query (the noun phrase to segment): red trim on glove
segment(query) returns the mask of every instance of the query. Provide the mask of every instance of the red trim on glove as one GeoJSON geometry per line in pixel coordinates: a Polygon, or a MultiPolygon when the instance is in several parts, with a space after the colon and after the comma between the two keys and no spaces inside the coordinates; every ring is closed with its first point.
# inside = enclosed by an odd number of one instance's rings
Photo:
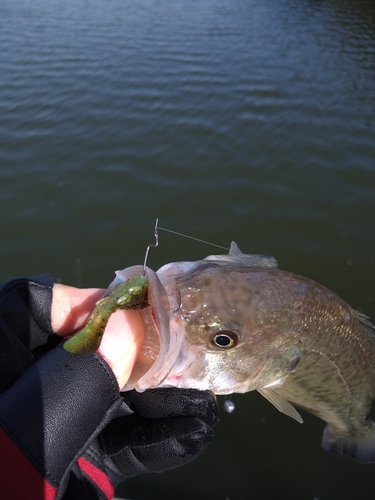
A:
{"type": "Polygon", "coordinates": [[[114,497],[114,489],[111,483],[105,473],[96,467],[83,457],[78,458],[78,464],[82,471],[86,473],[92,480],[103,492],[109,500],[114,497]]]}
{"type": "Polygon", "coordinates": [[[54,500],[56,496],[56,488],[51,485],[35,468],[22,452],[0,427],[0,447],[2,458],[0,468],[0,477],[1,493],[3,498],[15,500],[54,500]]]}

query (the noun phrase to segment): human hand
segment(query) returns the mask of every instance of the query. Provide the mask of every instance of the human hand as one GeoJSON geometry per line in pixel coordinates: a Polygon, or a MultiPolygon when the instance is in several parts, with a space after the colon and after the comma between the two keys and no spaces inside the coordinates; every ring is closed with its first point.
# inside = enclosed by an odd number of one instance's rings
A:
{"type": "MultiPolygon", "coordinates": [[[[110,318],[107,324],[100,348],[98,352],[107,362],[116,376],[120,389],[125,385],[131,373],[144,341],[145,329],[144,322],[138,310],[117,310],[110,318]]],[[[64,337],[72,334],[84,327],[96,303],[103,295],[106,290],[97,288],[81,289],[56,283],[53,288],[53,295],[51,311],[51,321],[54,332],[58,335],[64,337]]]]}
{"type": "Polygon", "coordinates": [[[124,401],[134,413],[130,415],[114,419],[104,430],[98,438],[102,450],[112,461],[125,477],[129,477],[146,472],[160,472],[181,466],[193,460],[205,450],[213,436],[213,428],[218,421],[218,408],[216,398],[212,392],[189,389],[163,388],[148,390],[140,394],[134,390],[121,393],[124,401]]]}
{"type": "MultiPolygon", "coordinates": [[[[201,391],[189,389],[161,388],[139,393],[133,390],[121,393],[122,398],[132,413],[114,418],[98,436],[99,448],[95,448],[95,454],[103,454],[104,463],[113,463],[109,470],[117,470],[121,475],[112,478],[113,485],[129,477],[148,472],[160,472],[178,467],[188,463],[200,455],[207,447],[213,436],[213,428],[218,421],[218,408],[215,395],[208,391],[201,391]]],[[[105,331],[99,353],[103,355],[112,368],[119,383],[119,387],[123,386],[129,376],[143,342],[144,325],[139,326],[138,311],[126,310],[119,310],[111,316],[105,331]]],[[[89,289],[83,290],[56,284],[53,291],[52,314],[52,326],[58,335],[64,336],[84,326],[97,300],[102,297],[104,289],[89,289]]],[[[91,447],[87,451],[87,456],[92,460],[91,447]]]]}
{"type": "Polygon", "coordinates": [[[69,490],[68,498],[80,498],[88,491],[97,491],[99,496],[126,478],[143,472],[160,471],[180,466],[194,459],[205,449],[212,437],[218,411],[215,397],[212,393],[186,389],[154,389],[141,394],[131,391],[122,393],[117,390],[110,364],[120,386],[127,377],[137,357],[137,348],[143,343],[142,330],[138,337],[135,332],[138,320],[133,311],[116,311],[106,330],[107,341],[101,354],[107,362],[97,355],[75,355],[64,350],[55,334],[64,337],[82,328],[104,290],[100,289],[79,289],[62,285],[54,285],[49,274],[31,278],[17,278],[6,283],[0,289],[0,313],[4,335],[0,336],[2,357],[0,413],[2,419],[17,445],[13,445],[11,439],[7,441],[10,450],[17,449],[17,453],[3,451],[10,457],[3,478],[14,497],[14,484],[20,485],[21,497],[27,497],[30,482],[17,484],[18,459],[20,452],[25,453],[29,477],[46,492],[46,487],[55,489],[60,498],[69,490]],[[125,360],[122,369],[116,361],[125,360]]]}

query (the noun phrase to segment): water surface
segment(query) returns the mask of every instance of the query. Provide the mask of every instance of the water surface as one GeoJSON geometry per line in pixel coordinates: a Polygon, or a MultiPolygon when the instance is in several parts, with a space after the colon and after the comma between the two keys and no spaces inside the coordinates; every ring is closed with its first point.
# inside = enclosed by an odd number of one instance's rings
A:
{"type": "MultiPolygon", "coordinates": [[[[142,262],[146,245],[151,242],[155,217],[159,217],[162,226],[226,246],[234,239],[244,252],[275,255],[282,268],[304,274],[330,287],[356,308],[374,317],[374,171],[375,9],[372,1],[252,0],[103,1],[3,0],[0,7],[0,140],[1,280],[48,271],[64,283],[105,287],[112,279],[114,270],[142,262]]],[[[323,423],[305,413],[303,427],[279,413],[256,394],[233,397],[238,409],[231,415],[223,414],[214,440],[207,452],[191,465],[160,475],[143,476],[126,481],[118,494],[141,500],[150,498],[175,499],[328,499],[375,498],[374,466],[364,466],[325,454],[319,447],[323,423]]],[[[218,250],[162,232],[158,249],[151,252],[149,263],[154,269],[171,260],[195,260],[218,250]]]]}

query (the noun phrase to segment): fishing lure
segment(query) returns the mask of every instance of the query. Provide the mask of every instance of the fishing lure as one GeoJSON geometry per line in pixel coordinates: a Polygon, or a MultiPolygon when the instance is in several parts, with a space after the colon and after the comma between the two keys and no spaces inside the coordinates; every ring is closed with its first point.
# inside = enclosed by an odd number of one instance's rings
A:
{"type": "Polygon", "coordinates": [[[100,345],[104,332],[106,326],[111,315],[118,309],[142,309],[149,305],[147,296],[148,288],[148,279],[143,275],[131,278],[117,286],[109,295],[104,297],[97,302],[94,310],[91,314],[85,327],[78,332],[65,342],[63,346],[66,351],[77,354],[86,353],[93,353],[97,351],[100,345]]]}

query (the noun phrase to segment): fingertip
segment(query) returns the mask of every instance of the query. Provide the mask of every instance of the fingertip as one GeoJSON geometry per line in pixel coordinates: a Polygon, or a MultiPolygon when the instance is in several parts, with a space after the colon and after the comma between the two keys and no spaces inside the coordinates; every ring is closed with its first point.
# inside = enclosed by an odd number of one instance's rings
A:
{"type": "Polygon", "coordinates": [[[89,316],[93,310],[97,301],[102,297],[105,290],[98,288],[81,289],[57,283],[53,287],[53,291],[51,309],[51,325],[54,333],[62,337],[73,334],[84,326],[89,316]]]}

